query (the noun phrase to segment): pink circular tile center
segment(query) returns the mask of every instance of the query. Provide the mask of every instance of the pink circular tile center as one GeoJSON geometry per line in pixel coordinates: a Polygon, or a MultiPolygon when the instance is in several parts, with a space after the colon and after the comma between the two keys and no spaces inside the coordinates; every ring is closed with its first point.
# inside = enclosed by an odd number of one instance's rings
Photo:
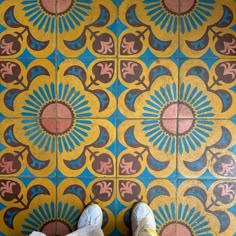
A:
{"type": "Polygon", "coordinates": [[[41,229],[43,230],[40,230],[48,236],[55,236],[53,235],[63,236],[69,233],[70,233],[70,228],[69,230],[68,226],[61,222],[51,222],[47,224],[41,229]],[[57,227],[57,231],[56,229],[57,227]]]}
{"type": "Polygon", "coordinates": [[[45,131],[47,131],[52,134],[57,134],[55,133],[61,134],[66,132],[71,128],[73,121],[73,114],[69,107],[66,105],[62,103],[58,102],[59,103],[54,102],[49,104],[44,107],[41,113],[41,124],[45,131]]]}
{"type": "Polygon", "coordinates": [[[190,230],[185,225],[176,223],[172,223],[168,225],[163,229],[163,230],[161,235],[164,236],[169,236],[177,234],[176,235],[190,236],[192,235],[190,230]]]}
{"type": "Polygon", "coordinates": [[[193,125],[194,119],[193,121],[194,116],[193,112],[190,107],[184,104],[180,104],[174,103],[165,108],[162,113],[161,118],[161,122],[162,126],[168,133],[173,134],[177,134],[177,128],[179,134],[183,134],[189,131],[193,125]],[[178,115],[180,119],[177,120],[177,109],[179,113],[178,115]],[[178,121],[178,126],[177,124],[178,121]]]}
{"type": "Polygon", "coordinates": [[[71,6],[73,2],[73,0],[40,0],[42,7],[48,12],[52,14],[56,14],[57,13],[59,14],[65,12],[69,9],[70,9],[71,6]],[[56,8],[56,3],[57,5],[57,11],[56,8]]]}
{"type": "Polygon", "coordinates": [[[195,5],[196,1],[197,0],[180,0],[180,3],[179,0],[163,0],[163,2],[167,9],[168,9],[172,12],[178,14],[178,12],[182,13],[182,14],[187,12],[195,5]]]}

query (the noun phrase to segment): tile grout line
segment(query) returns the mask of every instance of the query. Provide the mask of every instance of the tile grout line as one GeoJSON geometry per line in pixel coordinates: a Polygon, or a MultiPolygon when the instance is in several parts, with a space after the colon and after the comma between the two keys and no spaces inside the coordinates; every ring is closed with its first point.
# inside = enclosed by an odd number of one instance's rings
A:
{"type": "MultiPolygon", "coordinates": [[[[116,15],[117,13],[116,20],[116,38],[117,42],[116,49],[116,88],[116,117],[115,121],[116,131],[116,139],[115,143],[116,151],[116,156],[115,161],[116,159],[115,166],[115,207],[115,217],[117,213],[118,216],[118,119],[119,115],[118,110],[118,101],[119,95],[118,97],[119,91],[119,50],[119,26],[118,22],[119,18],[120,10],[118,6],[119,0],[116,0],[116,15]]],[[[115,219],[115,230],[117,229],[118,231],[118,225],[117,216],[115,219]]]]}
{"type": "Polygon", "coordinates": [[[178,66],[178,75],[177,98],[177,110],[176,131],[176,168],[175,167],[176,173],[176,181],[175,185],[176,190],[175,195],[175,208],[176,212],[175,227],[175,235],[177,236],[177,227],[178,203],[178,177],[179,171],[178,164],[178,136],[179,124],[178,120],[179,116],[179,103],[180,85],[180,47],[180,8],[181,0],[178,0],[178,30],[178,34],[177,38],[178,44],[178,60],[177,58],[178,66]]]}
{"type": "Polygon", "coordinates": [[[58,121],[57,123],[58,117],[58,109],[57,104],[58,100],[58,66],[59,68],[58,61],[58,29],[57,16],[58,18],[57,12],[58,0],[55,1],[56,7],[56,13],[55,30],[55,65],[56,63],[55,70],[55,78],[56,96],[56,196],[55,198],[56,202],[55,206],[56,212],[56,234],[57,232],[57,228],[58,210],[58,138],[57,134],[58,128],[58,121]]]}

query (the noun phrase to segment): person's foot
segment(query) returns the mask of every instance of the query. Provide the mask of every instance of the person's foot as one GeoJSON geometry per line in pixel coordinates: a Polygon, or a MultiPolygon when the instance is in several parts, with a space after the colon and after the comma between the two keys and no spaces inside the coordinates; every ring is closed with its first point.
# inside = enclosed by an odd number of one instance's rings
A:
{"type": "Polygon", "coordinates": [[[84,209],[84,210],[79,219],[78,224],[78,229],[82,228],[89,225],[95,225],[99,227],[102,227],[103,216],[101,208],[96,204],[92,204],[88,206],[84,209]]]}
{"type": "Polygon", "coordinates": [[[136,230],[140,222],[145,218],[146,218],[146,222],[151,226],[149,227],[156,231],[156,224],[155,219],[153,213],[151,209],[147,204],[143,202],[138,202],[134,207],[132,211],[131,217],[132,231],[133,233],[136,230]]]}

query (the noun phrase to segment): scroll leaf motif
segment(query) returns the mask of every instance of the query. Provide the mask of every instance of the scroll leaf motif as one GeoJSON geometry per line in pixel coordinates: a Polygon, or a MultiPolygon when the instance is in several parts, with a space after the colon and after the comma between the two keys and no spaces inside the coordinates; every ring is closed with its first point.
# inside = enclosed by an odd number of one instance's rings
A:
{"type": "Polygon", "coordinates": [[[222,126],[221,129],[222,133],[221,131],[221,136],[220,138],[212,147],[219,149],[225,149],[230,143],[232,139],[232,136],[230,132],[226,127],[222,126]]]}
{"type": "Polygon", "coordinates": [[[48,165],[50,161],[48,160],[45,161],[39,160],[29,151],[29,152],[27,156],[27,161],[30,167],[36,170],[39,170],[43,169],[48,166],[48,165]]]}
{"type": "Polygon", "coordinates": [[[201,201],[204,206],[205,206],[207,199],[207,195],[205,191],[200,187],[195,186],[193,187],[192,187],[186,190],[188,191],[185,191],[184,196],[193,196],[197,198],[201,201]]]}
{"type": "Polygon", "coordinates": [[[4,19],[6,23],[9,27],[15,28],[22,27],[23,25],[19,23],[16,19],[14,15],[14,6],[10,6],[12,7],[8,8],[4,16],[4,19]]]}
{"type": "Polygon", "coordinates": [[[84,202],[86,197],[86,193],[84,189],[79,185],[70,185],[72,186],[68,186],[65,190],[63,194],[72,194],[78,197],[82,202],[83,204],[84,202]]]}
{"type": "Polygon", "coordinates": [[[201,157],[197,160],[192,162],[184,161],[185,166],[192,171],[200,171],[204,168],[206,167],[207,161],[206,150],[201,157]]]}
{"type": "Polygon", "coordinates": [[[28,30],[27,42],[28,46],[33,50],[38,51],[40,51],[44,49],[48,46],[49,42],[49,40],[47,41],[40,41],[33,37],[31,33],[28,30]]]}
{"type": "Polygon", "coordinates": [[[200,66],[196,66],[191,68],[190,68],[187,73],[187,77],[188,76],[192,75],[200,77],[202,80],[206,85],[206,86],[208,85],[209,77],[209,73],[204,67],[200,66]]]}
{"type": "Polygon", "coordinates": [[[70,49],[75,50],[79,50],[84,47],[84,46],[86,42],[86,38],[85,29],[80,36],[76,39],[71,41],[64,40],[64,44],[70,49]]]}
{"type": "Polygon", "coordinates": [[[135,112],[135,102],[137,98],[143,91],[139,89],[133,89],[129,91],[125,96],[125,101],[126,105],[128,108],[130,110],[134,112],[135,112]]]}
{"type": "Polygon", "coordinates": [[[40,75],[48,75],[49,77],[49,72],[42,66],[35,66],[31,68],[30,69],[27,74],[27,79],[29,83],[30,84],[34,79],[40,75]]]}
{"type": "Polygon", "coordinates": [[[24,209],[22,209],[15,207],[11,207],[13,208],[9,208],[4,214],[4,221],[7,226],[12,229],[14,229],[14,224],[13,226],[15,216],[20,212],[24,209]]]}
{"type": "Polygon", "coordinates": [[[28,206],[32,200],[37,196],[41,194],[46,195],[50,195],[50,194],[49,190],[45,187],[41,185],[35,185],[31,187],[30,188],[27,192],[28,206]]]}
{"type": "Polygon", "coordinates": [[[219,211],[210,212],[216,216],[220,224],[220,229],[219,233],[222,233],[229,227],[230,223],[230,219],[228,215],[228,214],[225,213],[225,212],[218,210],[219,211]]]}
{"type": "Polygon", "coordinates": [[[152,69],[149,74],[149,79],[152,84],[156,79],[160,77],[160,76],[167,75],[171,76],[172,75],[169,69],[163,66],[157,66],[153,68],[152,69]]]}
{"type": "Polygon", "coordinates": [[[16,147],[22,146],[22,143],[21,143],[15,138],[13,130],[14,129],[14,125],[9,126],[5,131],[4,134],[4,138],[6,142],[9,146],[16,147]]]}
{"type": "Polygon", "coordinates": [[[144,146],[138,142],[134,135],[134,130],[135,126],[132,126],[128,128],[125,133],[125,140],[127,144],[128,145],[134,148],[135,148],[139,147],[144,146]]]}
{"type": "Polygon", "coordinates": [[[109,140],[109,134],[107,130],[107,129],[102,126],[99,126],[100,132],[100,133],[97,140],[92,144],[90,145],[92,146],[100,148],[105,146],[109,140]]]}
{"type": "Polygon", "coordinates": [[[136,5],[131,5],[133,6],[129,7],[126,13],[126,19],[128,23],[132,26],[137,27],[145,25],[137,18],[135,11],[136,5]]]}
{"type": "Polygon", "coordinates": [[[147,162],[150,168],[156,171],[160,171],[166,168],[167,168],[168,164],[169,166],[169,161],[163,162],[159,161],[155,158],[149,153],[147,158],[147,162]]]}
{"type": "Polygon", "coordinates": [[[99,16],[94,23],[91,24],[91,26],[99,27],[103,27],[104,26],[108,23],[110,18],[110,14],[108,10],[105,6],[101,5],[100,6],[100,14],[99,16]]]}
{"type": "Polygon", "coordinates": [[[14,101],[17,96],[22,92],[22,90],[16,89],[12,89],[10,90],[5,94],[4,98],[5,104],[8,109],[12,111],[14,111],[14,101]]]}
{"type": "Polygon", "coordinates": [[[225,90],[216,90],[215,92],[220,98],[222,102],[222,107],[221,112],[226,112],[232,105],[232,97],[230,93],[225,90]]]}
{"type": "Polygon", "coordinates": [[[104,91],[99,89],[95,89],[97,90],[93,90],[92,93],[98,98],[100,105],[99,113],[100,112],[101,112],[105,110],[107,108],[109,104],[109,98],[108,94],[104,91]]]}
{"type": "Polygon", "coordinates": [[[148,190],[147,194],[148,204],[150,204],[154,198],[160,196],[164,195],[166,196],[170,196],[170,194],[168,190],[165,187],[157,185],[153,187],[148,190]]]}
{"type": "Polygon", "coordinates": [[[203,50],[208,44],[209,42],[208,29],[203,36],[199,39],[195,41],[190,41],[186,40],[186,42],[188,46],[189,47],[194,50],[196,51],[200,51],[203,50]]]}
{"type": "Polygon", "coordinates": [[[227,26],[232,22],[233,18],[233,13],[230,8],[225,5],[223,5],[223,15],[221,19],[216,23],[213,25],[220,28],[223,28],[227,26]]]}
{"type": "Polygon", "coordinates": [[[83,84],[85,84],[86,80],[86,73],[84,69],[82,67],[78,66],[73,66],[69,67],[64,73],[64,77],[66,75],[73,75],[77,77],[79,79],[80,79],[83,84]]]}
{"type": "Polygon", "coordinates": [[[152,32],[153,31],[150,31],[149,40],[149,42],[150,46],[156,50],[161,51],[163,51],[170,46],[171,42],[171,40],[167,41],[163,41],[157,38],[152,32]]]}
{"type": "Polygon", "coordinates": [[[64,160],[65,165],[70,169],[75,170],[77,170],[83,167],[85,163],[86,160],[85,149],[80,156],[76,159],[72,160],[64,160]]]}

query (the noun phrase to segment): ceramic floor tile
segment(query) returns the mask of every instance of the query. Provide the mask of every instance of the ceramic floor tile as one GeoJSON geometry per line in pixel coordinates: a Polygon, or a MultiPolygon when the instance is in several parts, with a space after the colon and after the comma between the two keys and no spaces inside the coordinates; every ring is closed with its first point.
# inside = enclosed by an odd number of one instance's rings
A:
{"type": "Polygon", "coordinates": [[[137,179],[144,178],[160,178],[175,177],[176,163],[176,134],[170,135],[165,131],[164,126],[170,127],[169,124],[173,123],[173,120],[159,120],[155,119],[151,120],[145,120],[127,120],[121,121],[118,130],[118,149],[117,170],[117,174],[121,177],[136,177],[137,179]]]}
{"type": "Polygon", "coordinates": [[[64,121],[66,119],[58,121],[64,124],[71,122],[69,129],[60,134],[58,133],[57,139],[58,161],[58,169],[61,175],[71,177],[81,176],[100,177],[107,177],[116,176],[116,125],[115,120],[93,119],[77,119],[64,121]]]}
{"type": "MultiPolygon", "coordinates": [[[[236,178],[236,166],[235,162],[236,152],[236,139],[234,135],[236,131],[236,126],[234,122],[229,120],[186,120],[189,122],[194,122],[191,129],[186,133],[182,135],[180,133],[178,136],[178,152],[177,163],[178,169],[180,176],[184,176],[190,178],[203,178],[201,179],[210,178],[236,178]]],[[[186,122],[184,119],[183,122],[186,122]]]]}
{"type": "MultiPolygon", "coordinates": [[[[117,41],[116,36],[116,27],[117,9],[114,1],[105,0],[93,1],[82,1],[78,0],[72,1],[73,0],[65,1],[57,1],[57,17],[56,19],[58,30],[57,40],[60,53],[67,57],[74,57],[86,55],[86,51],[97,57],[112,57],[116,56],[117,41]]],[[[52,5],[56,1],[51,1],[52,5]]]]}
{"type": "Polygon", "coordinates": [[[116,59],[98,59],[87,65],[86,60],[82,62],[76,59],[68,59],[59,64],[58,77],[58,105],[60,104],[61,109],[57,110],[60,117],[60,110],[67,110],[68,115],[62,115],[62,118],[107,118],[113,115],[116,109],[116,89],[116,59]]]}
{"type": "Polygon", "coordinates": [[[34,118],[30,119],[6,119],[0,123],[0,176],[4,177],[11,176],[33,176],[40,177],[51,176],[55,176],[56,166],[56,136],[50,135],[44,132],[44,131],[40,125],[40,121],[34,118]]]}
{"type": "Polygon", "coordinates": [[[131,235],[130,219],[131,207],[138,201],[148,202],[154,212],[159,236],[215,235],[236,236],[235,225],[236,207],[235,203],[236,187],[236,140],[234,136],[236,132],[236,42],[235,31],[236,3],[232,0],[132,0],[66,0],[0,0],[0,226],[0,236],[28,235],[34,230],[41,230],[49,236],[62,236],[76,229],[77,221],[85,206],[93,202],[102,206],[104,218],[103,228],[106,236],[131,235]]]}
{"type": "Polygon", "coordinates": [[[111,178],[100,179],[98,178],[94,179],[84,178],[76,179],[78,178],[60,178],[58,185],[57,195],[58,199],[58,221],[63,223],[57,225],[57,233],[62,236],[71,231],[76,229],[78,219],[84,208],[91,203],[97,203],[102,208],[103,214],[103,225],[102,227],[105,235],[109,235],[115,228],[115,211],[114,204],[116,196],[116,183],[115,179],[111,178]],[[67,225],[67,227],[64,226],[67,225]]]}
{"type": "Polygon", "coordinates": [[[119,55],[127,57],[169,57],[174,54],[178,46],[178,4],[168,1],[162,1],[158,0],[154,1],[150,1],[146,0],[142,1],[137,0],[131,1],[125,0],[120,4],[119,11],[119,16],[118,27],[120,28],[119,43],[119,55]],[[171,11],[172,7],[174,11],[171,11]]]}
{"type": "Polygon", "coordinates": [[[54,236],[56,232],[56,196],[55,179],[43,178],[1,178],[0,181],[0,200],[1,198],[0,209],[1,235],[29,235],[33,231],[40,231],[45,233],[49,236],[54,236]]]}
{"type": "Polygon", "coordinates": [[[47,111],[45,114],[44,110],[47,110],[48,104],[56,98],[56,88],[55,84],[56,80],[55,75],[55,69],[53,64],[50,60],[44,59],[38,59],[32,60],[28,58],[23,59],[25,60],[5,59],[0,60],[0,101],[2,108],[0,112],[1,119],[4,119],[6,117],[24,117],[35,118],[39,117],[48,118],[47,111]]]}
{"type": "Polygon", "coordinates": [[[175,229],[176,213],[176,193],[175,180],[166,180],[168,179],[163,180],[157,179],[152,181],[143,179],[139,180],[132,178],[119,178],[117,181],[117,200],[118,210],[117,223],[117,227],[120,233],[119,235],[131,235],[131,209],[136,202],[142,201],[146,202],[150,206],[153,211],[157,225],[157,232],[161,235],[169,235],[174,236],[174,234],[168,234],[169,229],[175,229]]]}
{"type": "Polygon", "coordinates": [[[233,118],[236,113],[236,108],[235,104],[236,98],[236,59],[204,60],[193,60],[189,59],[183,63],[180,69],[179,101],[179,118],[208,119],[228,119],[233,118]]]}
{"type": "Polygon", "coordinates": [[[148,59],[143,60],[137,59],[125,59],[119,59],[119,82],[118,91],[119,89],[118,107],[120,112],[119,117],[136,118],[167,118],[165,119],[177,118],[177,114],[178,86],[178,62],[169,60],[162,59],[155,61],[148,59]],[[169,104],[172,106],[168,109],[169,104]]]}
{"type": "Polygon", "coordinates": [[[201,181],[197,180],[187,180],[183,181],[179,181],[178,186],[179,184],[177,195],[177,215],[176,213],[177,221],[177,235],[210,235],[214,236],[229,235],[235,235],[236,211],[235,205],[236,185],[236,181],[226,180],[209,181],[205,180],[201,181]]]}
{"type": "Polygon", "coordinates": [[[0,58],[3,57],[11,58],[16,57],[23,55],[29,57],[47,57],[51,55],[55,49],[56,45],[56,16],[55,12],[49,15],[45,5],[45,1],[34,1],[6,0],[2,0],[0,3],[0,58]]]}
{"type": "Polygon", "coordinates": [[[189,57],[197,58],[202,57],[210,57],[214,56],[221,57],[229,57],[236,56],[236,36],[235,38],[236,5],[235,1],[230,0],[222,1],[203,0],[195,1],[183,1],[181,0],[183,9],[180,8],[180,48],[183,54],[189,57]]]}

